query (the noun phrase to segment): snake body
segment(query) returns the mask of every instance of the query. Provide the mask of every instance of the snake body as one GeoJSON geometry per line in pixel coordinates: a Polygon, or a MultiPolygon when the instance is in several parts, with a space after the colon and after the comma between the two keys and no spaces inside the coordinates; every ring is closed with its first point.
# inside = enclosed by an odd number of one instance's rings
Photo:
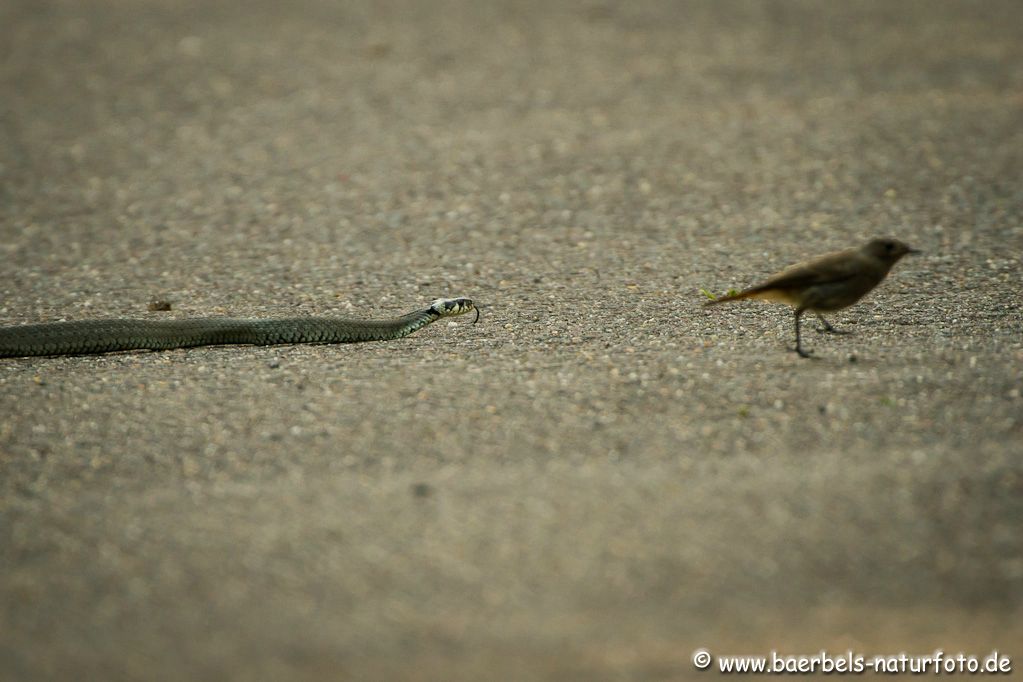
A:
{"type": "Polygon", "coordinates": [[[311,317],[271,319],[198,318],[175,320],[112,319],[75,321],[0,327],[0,357],[98,354],[125,350],[161,350],[223,344],[246,344],[251,345],[352,343],[398,339],[409,335],[443,317],[460,315],[476,309],[468,298],[436,299],[428,308],[387,320],[367,320],[311,317]]]}

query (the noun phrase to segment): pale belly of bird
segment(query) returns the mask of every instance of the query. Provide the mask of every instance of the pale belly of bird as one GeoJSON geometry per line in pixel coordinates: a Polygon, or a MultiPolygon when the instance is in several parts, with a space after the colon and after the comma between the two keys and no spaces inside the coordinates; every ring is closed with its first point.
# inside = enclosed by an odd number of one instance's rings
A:
{"type": "Polygon", "coordinates": [[[835,311],[851,306],[858,301],[877,285],[880,280],[872,278],[856,278],[832,283],[825,283],[812,286],[805,291],[802,298],[802,305],[805,309],[822,312],[835,311]]]}

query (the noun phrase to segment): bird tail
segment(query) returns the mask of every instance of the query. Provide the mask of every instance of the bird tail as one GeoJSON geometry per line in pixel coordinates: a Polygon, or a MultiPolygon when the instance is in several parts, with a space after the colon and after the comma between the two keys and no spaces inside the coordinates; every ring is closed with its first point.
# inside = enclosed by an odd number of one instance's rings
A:
{"type": "Polygon", "coordinates": [[[704,307],[712,306],[728,302],[742,300],[753,297],[758,293],[758,289],[750,289],[734,294],[719,297],[709,301],[704,304],[704,307]]]}

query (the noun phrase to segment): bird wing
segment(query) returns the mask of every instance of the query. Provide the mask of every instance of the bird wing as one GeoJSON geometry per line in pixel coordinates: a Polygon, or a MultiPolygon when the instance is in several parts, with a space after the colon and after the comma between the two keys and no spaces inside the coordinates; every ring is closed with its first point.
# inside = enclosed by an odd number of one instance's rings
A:
{"type": "Polygon", "coordinates": [[[789,267],[774,275],[761,284],[751,288],[750,292],[774,289],[792,289],[824,284],[835,283],[851,279],[861,272],[863,264],[859,255],[859,249],[851,249],[824,255],[806,262],[789,267]]]}
{"type": "Polygon", "coordinates": [[[799,302],[791,292],[797,292],[809,286],[839,282],[851,279],[856,276],[862,268],[862,263],[859,257],[859,249],[849,249],[822,255],[814,259],[791,266],[772,276],[762,283],[746,289],[734,295],[718,298],[704,305],[711,305],[751,298],[778,301],[793,304],[799,302]]]}

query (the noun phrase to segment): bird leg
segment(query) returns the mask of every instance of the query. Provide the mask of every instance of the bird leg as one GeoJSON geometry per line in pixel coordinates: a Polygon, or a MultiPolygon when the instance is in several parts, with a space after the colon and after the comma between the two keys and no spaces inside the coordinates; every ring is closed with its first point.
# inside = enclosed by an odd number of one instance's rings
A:
{"type": "Polygon", "coordinates": [[[795,328],[796,340],[795,351],[803,358],[811,358],[811,353],[802,349],[801,345],[800,324],[800,318],[804,311],[804,308],[797,308],[795,312],[795,328]]]}
{"type": "Polygon", "coordinates": [[[817,328],[817,331],[823,333],[829,333],[842,335],[853,333],[847,330],[840,330],[831,325],[820,313],[815,313],[823,326],[817,328]]]}

